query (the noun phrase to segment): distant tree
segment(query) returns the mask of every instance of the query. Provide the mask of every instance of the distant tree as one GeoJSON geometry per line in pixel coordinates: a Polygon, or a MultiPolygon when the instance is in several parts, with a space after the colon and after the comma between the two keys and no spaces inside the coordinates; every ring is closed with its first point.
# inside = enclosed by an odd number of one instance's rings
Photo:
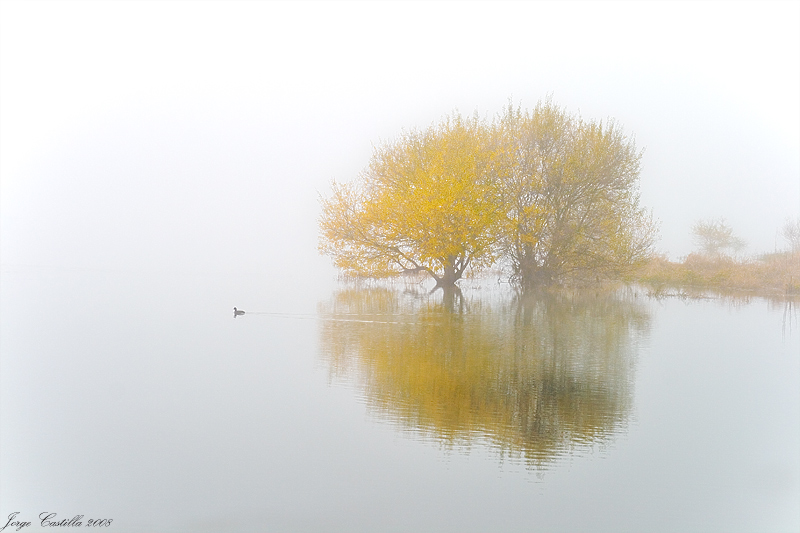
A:
{"type": "Polygon", "coordinates": [[[704,254],[714,257],[719,257],[725,254],[726,250],[736,253],[745,247],[745,241],[733,234],[733,230],[723,218],[712,220],[700,220],[695,223],[692,228],[692,232],[695,243],[699,246],[704,254]]]}
{"type": "Polygon", "coordinates": [[[566,277],[589,278],[621,276],[640,265],[650,256],[657,231],[651,216],[639,206],[638,187],[641,153],[616,123],[587,121],[571,116],[547,99],[530,112],[509,105],[497,123],[496,134],[499,140],[498,173],[505,206],[505,217],[500,233],[503,254],[509,261],[515,279],[525,288],[553,283],[566,277]]]}
{"type": "Polygon", "coordinates": [[[781,230],[782,235],[788,243],[792,252],[800,252],[800,217],[793,220],[787,219],[781,230]]]}
{"type": "Polygon", "coordinates": [[[480,268],[494,262],[495,225],[500,213],[496,184],[491,172],[492,153],[488,126],[477,118],[467,119],[454,115],[423,131],[412,131],[375,149],[369,166],[356,182],[346,186],[333,182],[333,196],[322,201],[320,252],[331,256],[338,267],[353,275],[382,277],[411,272],[425,272],[436,280],[437,286],[452,287],[468,268],[480,268]]]}

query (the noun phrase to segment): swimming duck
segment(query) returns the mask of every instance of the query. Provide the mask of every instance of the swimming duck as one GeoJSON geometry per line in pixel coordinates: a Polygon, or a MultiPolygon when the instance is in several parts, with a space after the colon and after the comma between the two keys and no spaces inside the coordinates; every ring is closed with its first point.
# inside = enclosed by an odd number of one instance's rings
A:
{"type": "Polygon", "coordinates": [[[240,316],[245,314],[245,311],[243,310],[239,310],[235,307],[233,308],[234,314],[234,319],[236,316],[240,316]]]}

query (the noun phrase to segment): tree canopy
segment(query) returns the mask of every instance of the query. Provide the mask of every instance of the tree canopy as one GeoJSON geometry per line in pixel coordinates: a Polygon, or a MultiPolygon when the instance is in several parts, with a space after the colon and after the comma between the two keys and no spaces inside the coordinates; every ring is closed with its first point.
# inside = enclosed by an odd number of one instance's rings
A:
{"type": "Polygon", "coordinates": [[[620,276],[641,264],[649,255],[656,233],[651,217],[639,205],[638,187],[641,153],[615,122],[586,121],[571,116],[548,100],[539,103],[533,111],[524,111],[509,105],[496,127],[502,161],[498,177],[502,187],[505,210],[500,242],[504,256],[510,264],[513,277],[526,286],[552,283],[567,276],[588,278],[620,276]]]}
{"type": "Polygon", "coordinates": [[[494,262],[494,229],[501,211],[491,170],[490,132],[480,120],[451,116],[424,131],[413,131],[376,148],[369,166],[357,182],[349,184],[333,183],[333,195],[322,202],[320,251],[332,256],[336,265],[351,274],[381,277],[411,272],[427,271],[440,285],[450,286],[460,279],[468,267],[482,267],[494,262]]]}
{"type": "Polygon", "coordinates": [[[337,266],[352,275],[379,277],[425,271],[437,281],[437,286],[450,287],[469,269],[479,270],[498,262],[510,267],[512,278],[524,287],[553,283],[569,277],[618,277],[641,263],[649,254],[656,232],[650,216],[639,205],[638,187],[641,153],[615,122],[592,122],[571,116],[548,100],[541,103],[531,112],[510,106],[493,122],[453,115],[422,131],[411,131],[376,147],[369,165],[357,181],[347,184],[332,183],[333,195],[322,199],[320,252],[330,255],[337,266]]]}

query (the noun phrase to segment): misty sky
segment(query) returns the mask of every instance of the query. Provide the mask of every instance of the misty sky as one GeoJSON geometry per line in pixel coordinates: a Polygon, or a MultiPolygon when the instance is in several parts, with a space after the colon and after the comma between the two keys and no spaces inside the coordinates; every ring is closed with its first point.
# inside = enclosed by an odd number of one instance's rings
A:
{"type": "Polygon", "coordinates": [[[327,268],[331,261],[316,254],[318,194],[326,194],[331,180],[350,181],[367,165],[374,143],[394,137],[404,128],[425,127],[453,110],[492,118],[511,98],[528,108],[551,93],[554,102],[587,118],[616,118],[645,151],[641,179],[642,201],[662,223],[658,248],[676,259],[692,250],[689,229],[698,218],[725,217],[754,253],[785,247],[776,233],[786,218],[800,216],[800,2],[492,2],[308,3],[252,2],[5,2],[0,3],[0,256],[4,265],[201,272],[268,272],[288,263],[300,274],[327,268]]]}

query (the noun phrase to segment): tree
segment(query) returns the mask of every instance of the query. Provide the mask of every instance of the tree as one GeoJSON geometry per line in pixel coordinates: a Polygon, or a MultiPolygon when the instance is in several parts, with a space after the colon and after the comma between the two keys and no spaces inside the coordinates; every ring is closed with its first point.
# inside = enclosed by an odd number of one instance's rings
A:
{"type": "Polygon", "coordinates": [[[466,119],[454,115],[422,132],[413,131],[377,148],[361,179],[350,185],[333,184],[333,196],[322,201],[320,252],[332,255],[335,264],[350,274],[376,277],[423,271],[431,275],[440,287],[454,287],[467,268],[480,269],[501,258],[511,265],[513,279],[526,288],[554,283],[569,277],[594,279],[623,276],[648,259],[657,232],[651,217],[639,206],[638,183],[641,154],[616,123],[588,122],[570,116],[547,100],[530,112],[510,107],[490,126],[476,118],[466,119]]]}
{"type": "Polygon", "coordinates": [[[738,252],[746,245],[745,241],[733,234],[733,230],[723,218],[712,220],[700,220],[695,223],[692,228],[692,232],[695,242],[701,249],[704,254],[713,257],[720,257],[725,254],[723,250],[729,250],[733,252],[738,252]]]}
{"type": "Polygon", "coordinates": [[[800,252],[800,216],[794,220],[787,219],[782,228],[781,233],[784,238],[788,243],[792,253],[800,252]]]}
{"type": "Polygon", "coordinates": [[[489,144],[491,140],[489,128],[477,118],[467,119],[454,115],[423,131],[412,131],[375,149],[369,166],[356,182],[349,185],[333,183],[333,196],[322,201],[320,251],[331,256],[337,266],[353,275],[381,277],[410,272],[426,272],[436,280],[437,286],[452,287],[468,268],[479,268],[494,262],[494,229],[500,212],[495,183],[490,172],[493,153],[489,144]]]}
{"type": "Polygon", "coordinates": [[[582,278],[613,277],[623,275],[644,262],[649,256],[657,232],[651,217],[639,205],[638,185],[641,153],[615,122],[588,122],[571,116],[550,101],[539,102],[532,112],[516,109],[510,104],[496,124],[495,132],[499,147],[498,174],[504,205],[504,218],[499,237],[504,256],[510,264],[513,277],[523,288],[551,284],[567,277],[582,278]]]}

